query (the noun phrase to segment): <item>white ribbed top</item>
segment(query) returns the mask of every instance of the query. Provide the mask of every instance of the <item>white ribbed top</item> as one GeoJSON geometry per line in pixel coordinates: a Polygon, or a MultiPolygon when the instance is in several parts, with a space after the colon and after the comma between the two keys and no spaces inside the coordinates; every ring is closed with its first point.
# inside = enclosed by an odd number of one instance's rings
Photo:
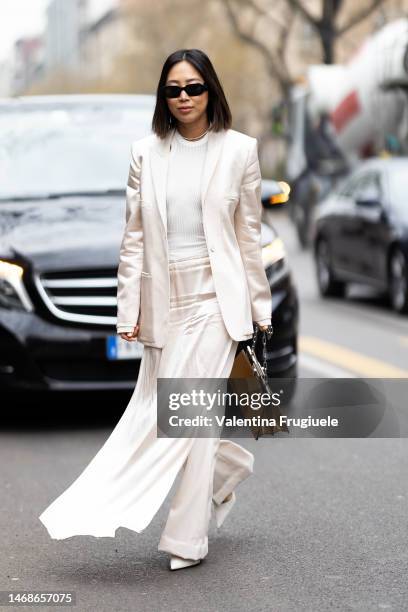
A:
{"type": "Polygon", "coordinates": [[[208,255],[203,225],[200,190],[202,174],[206,157],[208,138],[208,133],[198,140],[194,141],[189,141],[183,138],[176,129],[170,152],[167,180],[166,204],[167,208],[167,230],[169,254],[169,262],[187,258],[208,255]]]}

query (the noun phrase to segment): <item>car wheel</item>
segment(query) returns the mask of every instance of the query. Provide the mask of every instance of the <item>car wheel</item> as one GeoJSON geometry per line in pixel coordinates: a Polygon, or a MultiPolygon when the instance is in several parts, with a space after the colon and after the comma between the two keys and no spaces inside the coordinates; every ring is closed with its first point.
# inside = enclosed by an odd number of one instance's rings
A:
{"type": "Polygon", "coordinates": [[[340,297],[344,296],[345,292],[346,283],[345,283],[334,278],[331,266],[331,262],[329,246],[327,241],[323,239],[320,239],[317,244],[315,256],[317,278],[320,294],[325,297],[328,296],[335,296],[340,297]]]}
{"type": "Polygon", "coordinates": [[[407,261],[401,250],[397,248],[392,253],[389,268],[389,294],[392,307],[396,312],[403,313],[408,312],[408,268],[407,261]]]}

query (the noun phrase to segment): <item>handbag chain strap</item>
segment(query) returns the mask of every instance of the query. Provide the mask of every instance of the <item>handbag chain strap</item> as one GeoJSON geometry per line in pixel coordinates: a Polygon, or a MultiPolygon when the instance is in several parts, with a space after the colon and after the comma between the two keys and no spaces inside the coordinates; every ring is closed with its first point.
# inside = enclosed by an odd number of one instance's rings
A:
{"type": "MultiPolygon", "coordinates": [[[[267,329],[262,331],[263,336],[262,341],[263,346],[262,351],[263,363],[262,368],[265,376],[267,372],[266,351],[266,338],[267,336],[269,341],[273,333],[273,325],[268,325],[267,329]]],[[[255,348],[256,342],[260,329],[257,323],[255,323],[255,330],[253,334],[252,343],[252,349],[255,355],[255,348]]]]}

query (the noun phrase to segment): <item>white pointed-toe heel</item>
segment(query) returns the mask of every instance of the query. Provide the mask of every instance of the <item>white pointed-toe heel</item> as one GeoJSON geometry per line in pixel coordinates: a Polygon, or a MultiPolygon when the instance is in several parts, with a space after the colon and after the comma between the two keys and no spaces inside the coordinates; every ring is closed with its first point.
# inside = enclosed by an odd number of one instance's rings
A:
{"type": "Polygon", "coordinates": [[[214,505],[214,509],[217,527],[221,527],[226,517],[231,510],[234,505],[236,501],[236,495],[234,490],[229,495],[221,504],[217,504],[217,503],[213,501],[214,505]]]}
{"type": "Polygon", "coordinates": [[[181,569],[199,564],[201,561],[201,559],[195,560],[191,559],[187,559],[180,557],[172,555],[170,559],[170,569],[172,570],[176,570],[181,569]]]}

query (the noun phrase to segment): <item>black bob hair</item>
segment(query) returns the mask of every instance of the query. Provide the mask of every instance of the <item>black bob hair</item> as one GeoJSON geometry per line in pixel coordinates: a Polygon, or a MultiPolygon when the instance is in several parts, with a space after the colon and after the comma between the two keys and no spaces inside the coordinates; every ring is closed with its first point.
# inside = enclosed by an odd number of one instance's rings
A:
{"type": "Polygon", "coordinates": [[[210,129],[216,132],[230,128],[232,121],[232,116],[223,89],[213,66],[207,55],[199,49],[181,49],[170,54],[164,63],[158,84],[156,94],[156,103],[152,121],[152,130],[158,137],[164,139],[168,134],[176,125],[177,121],[168,108],[167,101],[164,95],[162,88],[166,83],[167,77],[170,70],[176,63],[185,60],[192,64],[201,75],[208,87],[208,102],[206,110],[210,129]]]}

